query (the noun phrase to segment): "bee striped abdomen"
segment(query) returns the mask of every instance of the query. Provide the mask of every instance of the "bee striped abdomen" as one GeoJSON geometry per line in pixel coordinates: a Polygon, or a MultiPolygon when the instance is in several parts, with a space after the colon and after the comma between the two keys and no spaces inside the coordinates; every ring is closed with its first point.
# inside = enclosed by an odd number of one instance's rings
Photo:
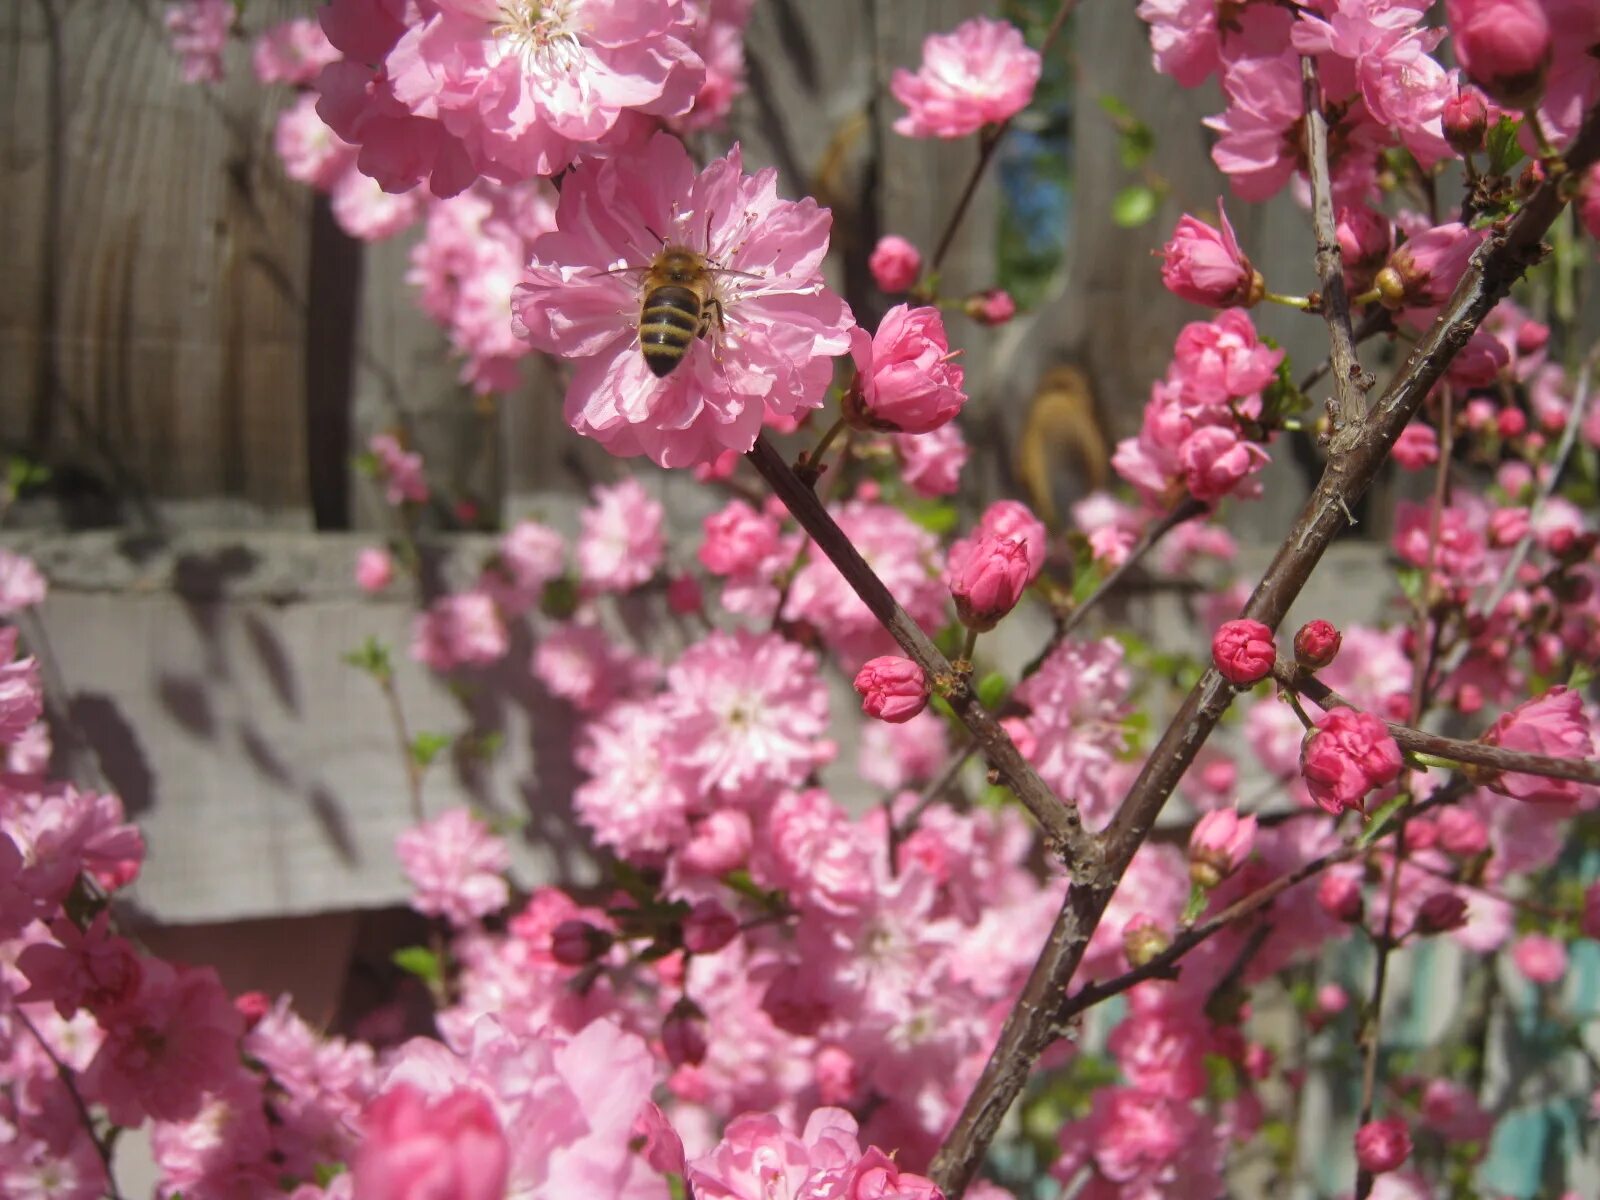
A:
{"type": "Polygon", "coordinates": [[[644,298],[639,330],[642,353],[648,367],[655,376],[663,378],[677,366],[704,327],[701,298],[696,291],[684,286],[668,285],[651,290],[644,298]]]}

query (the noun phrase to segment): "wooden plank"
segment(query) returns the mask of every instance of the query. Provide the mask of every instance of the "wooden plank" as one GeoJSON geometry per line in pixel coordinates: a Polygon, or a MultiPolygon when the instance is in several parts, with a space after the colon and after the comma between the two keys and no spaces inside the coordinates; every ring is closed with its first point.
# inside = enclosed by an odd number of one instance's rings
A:
{"type": "MultiPolygon", "coordinates": [[[[183,85],[155,4],[106,5],[32,0],[9,6],[0,23],[0,52],[11,64],[5,113],[0,119],[0,223],[18,286],[0,297],[0,439],[55,466],[60,478],[144,504],[218,498],[241,501],[267,521],[308,522],[303,397],[308,192],[283,177],[271,147],[273,114],[249,72],[246,45],[231,46],[229,80],[216,88],[183,85]]],[[[252,21],[275,22],[300,8],[286,0],[251,5],[252,21]]]]}

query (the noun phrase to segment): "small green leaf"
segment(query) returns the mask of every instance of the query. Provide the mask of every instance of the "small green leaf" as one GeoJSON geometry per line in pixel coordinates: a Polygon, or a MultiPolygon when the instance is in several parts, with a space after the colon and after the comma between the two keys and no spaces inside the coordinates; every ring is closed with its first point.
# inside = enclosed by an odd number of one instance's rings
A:
{"type": "Polygon", "coordinates": [[[388,649],[386,645],[369,635],[359,648],[344,655],[342,661],[351,666],[363,671],[381,681],[387,681],[392,675],[392,668],[388,649]]]}
{"type": "Polygon", "coordinates": [[[1575,663],[1567,684],[1568,688],[1577,692],[1584,692],[1595,677],[1594,668],[1584,663],[1575,663]]]}
{"type": "Polygon", "coordinates": [[[576,611],[579,600],[579,594],[576,582],[567,576],[552,580],[546,584],[541,599],[541,610],[545,615],[557,620],[569,619],[576,611]]]}
{"type": "Polygon", "coordinates": [[[1108,93],[1103,93],[1098,98],[1098,102],[1103,111],[1116,122],[1132,121],[1136,119],[1131,109],[1117,97],[1108,93]]]}
{"type": "Polygon", "coordinates": [[[1006,676],[998,672],[991,672],[983,677],[977,686],[976,693],[981,703],[988,709],[994,711],[1005,699],[1009,689],[1009,684],[1006,676]]]}
{"type": "Polygon", "coordinates": [[[1119,142],[1119,157],[1123,167],[1131,171],[1137,169],[1147,161],[1155,147],[1155,137],[1150,128],[1141,122],[1135,122],[1130,126],[1123,130],[1119,142]]]}
{"type": "Polygon", "coordinates": [[[959,515],[954,506],[935,502],[908,504],[905,509],[907,516],[919,526],[937,535],[942,535],[951,531],[958,525],[959,515]]]}
{"type": "Polygon", "coordinates": [[[415,735],[410,746],[410,754],[416,764],[425,768],[431,765],[440,753],[449,747],[453,739],[448,735],[440,733],[423,731],[415,735]]]}
{"type": "Polygon", "coordinates": [[[1486,141],[1489,158],[1489,173],[1496,175],[1508,175],[1524,156],[1517,139],[1522,123],[1511,116],[1502,116],[1498,122],[1488,131],[1486,141]]]}
{"type": "Polygon", "coordinates": [[[1369,846],[1387,833],[1391,817],[1408,803],[1410,799],[1407,793],[1401,792],[1391,799],[1372,814],[1366,828],[1359,837],[1358,844],[1363,847],[1369,846]]]}
{"type": "Polygon", "coordinates": [[[363,452],[353,456],[352,463],[356,470],[365,477],[374,479],[378,477],[380,472],[380,463],[376,456],[369,452],[363,452]]]}
{"type": "Polygon", "coordinates": [[[399,968],[431,985],[439,983],[442,979],[442,966],[437,954],[424,946],[409,946],[396,950],[390,960],[399,968]]]}
{"type": "Polygon", "coordinates": [[[1153,189],[1145,185],[1140,184],[1126,187],[1115,197],[1112,207],[1112,216],[1117,225],[1126,228],[1134,228],[1145,224],[1154,218],[1158,204],[1158,199],[1153,189]]]}

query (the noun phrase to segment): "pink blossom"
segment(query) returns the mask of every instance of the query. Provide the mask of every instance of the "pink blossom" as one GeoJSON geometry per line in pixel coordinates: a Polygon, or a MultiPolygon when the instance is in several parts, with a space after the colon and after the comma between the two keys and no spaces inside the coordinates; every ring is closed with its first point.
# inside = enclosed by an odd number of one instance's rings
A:
{"type": "Polygon", "coordinates": [[[139,957],[131,943],[109,931],[109,910],[104,910],[82,931],[72,920],[58,919],[51,926],[52,941],[36,941],[26,947],[16,958],[16,966],[32,986],[18,998],[20,1002],[52,1002],[64,1019],[80,1008],[89,1008],[99,1014],[112,1014],[136,997],[140,989],[143,972],[139,957]]]}
{"type": "Polygon", "coordinates": [[[890,793],[920,781],[930,779],[949,754],[943,719],[925,710],[923,714],[902,724],[871,723],[863,730],[861,750],[857,768],[863,779],[890,793]]]}
{"type": "Polygon", "coordinates": [[[0,547],[0,616],[13,614],[42,603],[46,599],[47,589],[46,580],[31,558],[0,547]]]}
{"type": "MultiPolygon", "coordinates": [[[[1502,715],[1482,739],[1485,743],[1507,749],[1563,758],[1592,758],[1595,752],[1591,725],[1578,692],[1560,685],[1502,715]]],[[[1577,782],[1506,771],[1489,784],[1493,790],[1525,802],[1538,803],[1571,804],[1581,799],[1587,789],[1577,782]]]]}
{"type": "Polygon", "coordinates": [[[1565,975],[1568,964],[1568,955],[1565,943],[1559,939],[1538,933],[1530,933],[1517,940],[1511,951],[1512,961],[1524,977],[1535,984],[1550,985],[1557,983],[1565,975]]]}
{"type": "Polygon", "coordinates": [[[1513,108],[1532,107],[1543,89],[1545,74],[1552,57],[1552,33],[1549,19],[1539,0],[1446,0],[1446,12],[1455,53],[1469,77],[1496,101],[1513,108]]]}
{"type": "Polygon", "coordinates": [[[1440,511],[1436,537],[1434,537],[1432,506],[1403,502],[1397,506],[1393,547],[1401,559],[1414,566],[1432,570],[1436,576],[1467,586],[1474,586],[1485,581],[1492,574],[1482,524],[1486,514],[1479,508],[1470,510],[1461,504],[1451,504],[1440,511]]]}
{"type": "Polygon", "coordinates": [[[498,563],[503,573],[518,593],[530,603],[536,603],[548,584],[562,575],[565,568],[566,544],[561,535],[552,528],[531,519],[518,522],[500,538],[498,550],[498,563]]]}
{"type": "Polygon", "coordinates": [[[895,294],[908,291],[915,285],[921,270],[921,255],[915,246],[904,238],[891,234],[881,238],[869,256],[868,267],[879,289],[886,293],[895,294]]]}
{"type": "Polygon", "coordinates": [[[501,1200],[506,1188],[509,1153],[506,1138],[490,1104],[475,1090],[463,1087],[433,1100],[403,1082],[380,1095],[367,1108],[362,1117],[363,1137],[351,1168],[355,1200],[501,1200]]]}
{"type": "Polygon", "coordinates": [[[573,805],[578,816],[600,844],[629,859],[656,856],[689,840],[689,817],[701,801],[694,771],[684,760],[676,726],[657,702],[629,702],[616,705],[584,726],[575,753],[576,762],[591,777],[574,792],[573,805]]]}
{"type": "Polygon", "coordinates": [[[1215,667],[1229,682],[1239,687],[1249,687],[1270,675],[1276,659],[1276,649],[1271,629],[1258,621],[1243,618],[1229,621],[1219,627],[1212,640],[1212,656],[1215,667]]]}
{"type": "Polygon", "coordinates": [[[947,566],[952,594],[958,615],[967,628],[980,632],[991,629],[1016,605],[1034,573],[1026,540],[1021,537],[1000,538],[981,534],[973,544],[964,547],[959,555],[953,554],[947,566]]]}
{"type": "Polygon", "coordinates": [[[532,673],[551,694],[572,704],[578,711],[588,714],[600,713],[619,700],[635,695],[657,680],[660,668],[653,660],[636,655],[598,624],[574,620],[550,630],[536,645],[530,665],[532,673]]]}
{"type": "Polygon", "coordinates": [[[1369,1121],[1359,1128],[1355,1136],[1355,1149],[1358,1164],[1362,1170],[1370,1174],[1380,1174],[1395,1170],[1409,1157],[1412,1147],[1411,1138],[1404,1118],[1397,1116],[1369,1121]]]}
{"type": "Polygon", "coordinates": [[[969,449],[958,424],[952,421],[927,434],[895,434],[892,439],[894,449],[900,460],[904,482],[918,495],[928,498],[952,495],[958,490],[961,472],[969,457],[969,449]]]}
{"type": "Polygon", "coordinates": [[[1258,301],[1266,284],[1242,251],[1219,197],[1218,206],[1220,230],[1186,214],[1181,217],[1172,237],[1163,248],[1162,280],[1167,289],[1180,298],[1192,303],[1219,308],[1250,305],[1258,301]]]}
{"type": "Polygon", "coordinates": [[[1141,0],[1136,14],[1150,26],[1150,39],[1155,70],[1159,73],[1171,76],[1181,87],[1190,88],[1197,86],[1220,66],[1217,9],[1214,0],[1141,0]]]}
{"type": "Polygon", "coordinates": [[[1241,818],[1234,807],[1217,809],[1202,816],[1191,834],[1189,846],[1190,873],[1193,880],[1202,887],[1214,887],[1237,870],[1249,856],[1255,840],[1257,821],[1254,815],[1241,818]]]}
{"type": "Polygon", "coordinates": [[[858,371],[856,382],[844,401],[844,414],[858,428],[917,434],[931,433],[955,418],[967,401],[962,368],[953,359],[938,308],[912,307],[902,304],[890,309],[871,338],[859,327],[851,334],[851,353],[858,371]]]}
{"type": "Polygon", "coordinates": [[[274,148],[290,178],[323,191],[329,190],[346,172],[354,169],[357,150],[332,131],[318,113],[314,94],[303,94],[279,113],[274,131],[274,148]]]}
{"type": "Polygon", "coordinates": [[[1336,212],[1336,226],[1344,269],[1350,290],[1357,293],[1367,290],[1378,270],[1386,263],[1393,245],[1393,224],[1388,217],[1362,204],[1340,206],[1336,212]]]}
{"type": "Polygon", "coordinates": [[[1441,1078],[1428,1081],[1423,1089],[1420,1106],[1423,1124],[1452,1141],[1485,1142],[1495,1126],[1495,1117],[1484,1110],[1473,1090],[1450,1079],[1441,1078]]]}
{"type": "Polygon", "coordinates": [[[1456,223],[1447,223],[1412,236],[1391,254],[1387,266],[1379,275],[1378,286],[1384,304],[1392,309],[1407,308],[1423,310],[1415,315],[1420,319],[1447,299],[1464,273],[1471,257],[1483,240],[1483,233],[1456,223]]]}
{"type": "Polygon", "coordinates": [[[328,41],[320,25],[314,18],[302,17],[286,21],[270,28],[256,38],[252,52],[252,61],[256,77],[263,84],[281,83],[295,85],[304,85],[312,83],[323,67],[339,58],[341,53],[328,41]]]}
{"type": "Polygon", "coordinates": [[[1336,921],[1352,924],[1360,920],[1364,909],[1364,902],[1358,868],[1336,867],[1324,873],[1318,883],[1316,896],[1318,905],[1327,916],[1336,921]]]}
{"type": "Polygon", "coordinates": [[[1174,345],[1174,373],[1201,403],[1215,404],[1231,398],[1248,399],[1271,383],[1285,352],[1263,344],[1249,315],[1241,310],[1228,310],[1205,322],[1191,322],[1182,329],[1174,345]]]}
{"type": "Polygon", "coordinates": [[[1007,22],[975,17],[959,25],[951,33],[930,35],[923,43],[923,61],[916,74],[898,68],[891,79],[891,92],[909,111],[895,122],[895,131],[909,137],[959,138],[988,125],[1006,121],[1030,102],[1041,71],[1041,56],[1027,46],[1020,31],[1007,22]]]}
{"type": "Polygon", "coordinates": [[[371,242],[382,241],[395,236],[410,227],[422,214],[422,201],[417,193],[398,194],[384,191],[379,182],[349,166],[331,184],[331,210],[341,229],[352,238],[371,242]]]}
{"type": "Polygon", "coordinates": [[[558,230],[535,241],[530,268],[512,303],[520,334],[537,348],[576,361],[566,397],[565,415],[574,428],[622,456],[646,454],[663,467],[713,462],[724,450],[749,451],[766,415],[784,419],[820,405],[832,372],[831,357],[847,352],[853,320],[843,302],[825,287],[820,272],[830,216],[812,201],[790,202],[777,199],[775,170],[745,177],[738,148],[697,175],[681,142],[659,134],[639,153],[623,159],[586,160],[564,179],[557,215],[558,230]],[[704,254],[717,265],[710,289],[720,314],[670,375],[659,379],[646,365],[637,340],[645,268],[660,238],[704,254]]]}
{"type": "Polygon", "coordinates": [[[1392,456],[1397,465],[1407,471],[1420,471],[1438,462],[1440,452],[1437,434],[1433,427],[1420,422],[1413,422],[1404,428],[1392,449],[1392,456]]]}
{"type": "Polygon", "coordinates": [[[216,83],[222,80],[224,72],[223,58],[229,35],[237,20],[237,10],[231,0],[180,0],[166,7],[164,21],[174,51],[180,58],[183,80],[187,83],[216,83]]]}
{"type": "Polygon", "coordinates": [[[1037,742],[1029,761],[1058,793],[1076,798],[1089,824],[1110,814],[1105,810],[1119,797],[1109,769],[1126,744],[1128,732],[1122,723],[1130,710],[1127,701],[1132,680],[1121,645],[1112,638],[1083,643],[1069,638],[1056,648],[1034,674],[1016,687],[1014,699],[1029,709],[1026,726],[1037,742]]]}
{"type": "Polygon", "coordinates": [[[273,1172],[273,1136],[268,1124],[265,1089],[262,1079],[240,1070],[227,1084],[208,1094],[199,1112],[186,1120],[154,1122],[150,1131],[151,1148],[160,1174],[161,1194],[203,1196],[245,1194],[267,1187],[273,1172]]]}
{"type": "Polygon", "coordinates": [[[412,907],[425,915],[445,917],[455,927],[468,927],[479,919],[504,907],[510,895],[504,875],[510,864],[508,847],[477,817],[464,807],[451,809],[432,820],[404,831],[396,840],[396,852],[413,890],[412,907]]]}
{"type": "Polygon", "coordinates": [[[355,578],[358,585],[364,592],[375,593],[385,590],[394,579],[394,563],[388,551],[380,547],[363,547],[358,554],[355,570],[355,578]]]}
{"type": "Polygon", "coordinates": [[[855,676],[854,688],[862,697],[862,710],[867,715],[887,722],[902,723],[911,719],[923,711],[929,699],[929,688],[925,674],[917,664],[907,659],[895,656],[882,656],[868,661],[855,676]]]}
{"type": "Polygon", "coordinates": [[[716,900],[707,899],[698,902],[684,919],[683,932],[685,948],[694,954],[712,954],[724,948],[739,935],[739,920],[716,900]]]}
{"type": "Polygon", "coordinates": [[[494,663],[504,656],[509,646],[508,636],[495,601],[484,592],[474,590],[447,595],[435,601],[426,612],[418,615],[413,624],[410,652],[414,660],[444,674],[461,666],[481,667],[494,663]]]}
{"type": "Polygon", "coordinates": [[[18,635],[15,627],[0,627],[0,746],[18,743],[43,715],[43,696],[37,661],[32,657],[14,658],[18,635]]]}
{"type": "Polygon", "coordinates": [[[1301,771],[1313,801],[1335,816],[1347,808],[1362,810],[1366,794],[1397,779],[1402,766],[1399,749],[1381,720],[1369,713],[1343,707],[1326,712],[1302,744],[1301,771]]]}
{"type": "Polygon", "coordinates": [[[155,958],[143,959],[138,993],[132,1000],[101,1016],[105,1038],[79,1082],[87,1100],[103,1105],[114,1124],[136,1127],[148,1116],[163,1120],[183,1120],[199,1110],[206,1092],[223,1086],[236,1070],[242,1023],[212,968],[175,967],[155,958]]]}
{"type": "Polygon", "coordinates": [[[1201,1116],[1186,1102],[1161,1092],[1113,1085],[1095,1090],[1088,1119],[1068,1124],[1060,1131],[1064,1155],[1052,1170],[1060,1178],[1069,1179],[1086,1165],[1103,1184],[1087,1193],[1094,1197],[1129,1195],[1152,1197],[1219,1194],[1225,1190],[1220,1177],[1220,1144],[1201,1116]]]}
{"type": "Polygon", "coordinates": [[[749,576],[763,570],[780,548],[781,524],[774,515],[758,511],[745,501],[735,499],[702,521],[703,540],[697,554],[700,562],[712,575],[731,577],[749,576]]]}
{"type": "Polygon", "coordinates": [[[626,592],[647,582],[660,565],[664,554],[663,506],[632,476],[616,484],[594,488],[590,504],[582,511],[576,553],[579,577],[586,590],[626,592]]]}
{"type": "Polygon", "coordinates": [[[1413,920],[1412,931],[1425,937],[1450,932],[1465,927],[1468,917],[1468,907],[1466,901],[1454,891],[1445,890],[1431,893],[1417,906],[1413,920]]]}
{"type": "Polygon", "coordinates": [[[429,497],[429,490],[423,474],[423,464],[420,454],[404,449],[395,435],[381,432],[370,439],[368,449],[375,463],[377,476],[385,487],[385,498],[390,505],[398,506],[404,503],[425,503],[429,497]]]}
{"type": "MultiPolygon", "coordinates": [[[[1235,491],[1244,492],[1242,485],[1248,477],[1260,471],[1270,459],[1258,444],[1243,439],[1233,430],[1218,425],[1197,429],[1179,449],[1178,459],[1188,491],[1199,501],[1214,502],[1235,491]]],[[[1259,484],[1254,491],[1259,494],[1259,484]]]]}
{"type": "Polygon", "coordinates": [[[1298,57],[1279,53],[1247,57],[1229,65],[1225,81],[1226,110],[1218,116],[1206,118],[1203,123],[1220,135],[1211,152],[1216,166],[1228,176],[1235,193],[1245,200],[1260,201],[1271,197],[1289,181],[1297,165],[1292,133],[1303,114],[1298,57]]]}
{"type": "Polygon", "coordinates": [[[1452,149],[1463,156],[1481,152],[1484,146],[1488,125],[1488,110],[1482,95],[1474,88],[1464,87],[1457,95],[1446,101],[1442,117],[1443,132],[1452,149]]]}
{"type": "Polygon", "coordinates": [[[688,113],[673,121],[674,128],[690,131],[712,128],[726,120],[736,97],[746,88],[746,66],[744,50],[744,35],[755,0],[691,0],[687,5],[692,21],[688,42],[690,48],[705,64],[705,78],[688,113]]]}
{"type": "Polygon", "coordinates": [[[1589,167],[1583,177],[1576,200],[1576,208],[1582,225],[1592,239],[1600,240],[1600,165],[1589,167]]]}
{"type": "Polygon", "coordinates": [[[1322,619],[1305,623],[1296,633],[1293,644],[1297,664],[1307,670],[1319,670],[1330,665],[1338,655],[1342,642],[1342,634],[1330,623],[1322,619]]]}
{"type": "Polygon", "coordinates": [[[1013,297],[1004,289],[992,288],[968,296],[963,303],[963,311],[968,318],[981,325],[995,327],[1006,324],[1015,316],[1017,308],[1013,297]]]}

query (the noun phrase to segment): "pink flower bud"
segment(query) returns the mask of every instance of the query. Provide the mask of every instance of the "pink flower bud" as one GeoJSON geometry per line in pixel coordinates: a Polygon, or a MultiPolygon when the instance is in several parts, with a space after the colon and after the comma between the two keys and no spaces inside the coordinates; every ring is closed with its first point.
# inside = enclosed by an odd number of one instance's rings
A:
{"type": "Polygon", "coordinates": [[[1340,650],[1342,635],[1331,623],[1319,619],[1304,624],[1296,633],[1293,643],[1297,664],[1306,670],[1315,671],[1326,667],[1332,663],[1340,650]]]}
{"type": "Polygon", "coordinates": [[[246,991],[234,997],[234,1008],[244,1020],[246,1029],[253,1029],[271,1010],[273,1006],[271,998],[261,991],[246,991]]]}
{"type": "Polygon", "coordinates": [[[1190,877],[1195,884],[1206,889],[1215,887],[1239,868],[1250,855],[1257,829],[1257,821],[1254,815],[1241,818],[1235,808],[1217,809],[1206,814],[1196,823],[1189,844],[1190,877]]]}
{"type": "Polygon", "coordinates": [[[894,294],[908,291],[915,285],[921,270],[921,254],[914,245],[898,235],[889,235],[880,239],[870,255],[868,262],[869,269],[879,289],[886,293],[894,294]]]}
{"type": "Polygon", "coordinates": [[[998,538],[981,534],[976,542],[961,555],[953,553],[947,567],[958,616],[969,628],[981,632],[991,629],[1015,607],[1033,575],[1026,541],[1021,537],[998,538]]]}
{"type": "Polygon", "coordinates": [[[1016,310],[1015,302],[1008,292],[1002,289],[991,289],[969,296],[964,303],[964,311],[969,318],[980,324],[993,327],[1008,323],[1015,316],[1016,310]]]}
{"type": "Polygon", "coordinates": [[[682,574],[670,579],[667,586],[666,597],[669,609],[675,614],[685,616],[701,612],[703,607],[703,598],[700,584],[692,575],[682,574]]]}
{"type": "Polygon", "coordinates": [[[1540,0],[1447,0],[1446,13],[1456,57],[1468,75],[1489,97],[1506,106],[1516,108],[1531,108],[1541,95],[1552,52],[1551,27],[1540,0]]]}
{"type": "Polygon", "coordinates": [[[1530,933],[1518,940],[1511,950],[1511,959],[1521,974],[1531,982],[1540,985],[1550,985],[1559,982],[1566,973],[1568,964],[1568,957],[1565,943],[1558,939],[1539,933],[1530,933]]]}
{"type": "Polygon", "coordinates": [[[1359,875],[1357,871],[1333,869],[1325,873],[1319,881],[1316,896],[1319,907],[1333,920],[1348,924],[1360,922],[1364,909],[1364,899],[1359,875]]]}
{"type": "Polygon", "coordinates": [[[1216,308],[1249,307],[1260,301],[1265,291],[1265,281],[1241,250],[1219,197],[1218,210],[1221,228],[1217,229],[1188,214],[1181,217],[1171,239],[1163,248],[1162,282],[1170,292],[1189,302],[1216,308]]]}
{"type": "Polygon", "coordinates": [[[1399,748],[1381,720],[1369,713],[1346,708],[1327,712],[1302,742],[1301,772],[1314,802],[1335,816],[1350,807],[1362,811],[1366,794],[1397,779],[1402,766],[1399,748]]]}
{"type": "Polygon", "coordinates": [[[1466,808],[1448,807],[1440,812],[1435,824],[1438,834],[1438,846],[1456,857],[1469,858],[1483,853],[1489,848],[1489,834],[1486,822],[1476,813],[1466,808]]]}
{"type": "Polygon", "coordinates": [[[578,919],[567,919],[557,925],[551,934],[551,956],[557,962],[568,967],[580,967],[598,959],[608,952],[614,940],[611,934],[585,921],[578,919]]]}
{"type": "Polygon", "coordinates": [[[1411,1153],[1412,1143],[1404,1118],[1396,1116],[1370,1121],[1361,1127],[1355,1135],[1355,1149],[1358,1164],[1362,1170],[1370,1174],[1380,1174],[1395,1170],[1404,1163],[1411,1153]]]}
{"type": "Polygon", "coordinates": [[[1387,216],[1363,205],[1339,208],[1336,213],[1336,232],[1339,240],[1343,265],[1352,291],[1363,291],[1370,286],[1374,276],[1387,260],[1393,245],[1393,225],[1387,216]]]}
{"type": "Polygon", "coordinates": [[[1217,631],[1212,642],[1213,663],[1225,679],[1236,686],[1249,687],[1270,675],[1276,658],[1276,651],[1272,631],[1261,622],[1242,618],[1225,622],[1217,631]]]}
{"type": "Polygon", "coordinates": [[[1459,94],[1447,100],[1442,113],[1442,123],[1445,139],[1455,151],[1463,156],[1480,152],[1484,148],[1488,122],[1488,110],[1481,95],[1473,88],[1463,88],[1459,94]]]}
{"type": "Polygon", "coordinates": [[[1446,933],[1462,927],[1466,923],[1467,903],[1455,892],[1441,891],[1428,896],[1419,906],[1414,918],[1412,932],[1424,936],[1446,933]]]}
{"type": "Polygon", "coordinates": [[[1527,429],[1527,416],[1520,408],[1508,407],[1500,410],[1497,415],[1496,424],[1498,435],[1506,441],[1521,436],[1527,429]]]}
{"type": "Polygon", "coordinates": [[[882,656],[866,662],[855,677],[854,686],[862,698],[862,711],[868,716],[891,723],[904,723],[923,711],[928,702],[930,691],[924,670],[913,661],[897,656],[882,656]]]}
{"type": "Polygon", "coordinates": [[[739,933],[739,922],[724,906],[714,899],[705,899],[697,902],[683,923],[683,939],[685,948],[696,954],[712,954],[728,945],[739,933]]]}
{"type": "Polygon", "coordinates": [[[1407,471],[1423,470],[1437,462],[1440,454],[1437,434],[1431,426],[1418,422],[1413,422],[1405,427],[1392,450],[1392,457],[1398,466],[1407,471]]]}
{"type": "Polygon", "coordinates": [[[380,592],[389,586],[394,577],[394,565],[390,554],[382,548],[366,547],[359,552],[355,570],[356,583],[364,591],[370,593],[380,592]]]}
{"type": "Polygon", "coordinates": [[[967,402],[962,368],[953,360],[940,311],[931,307],[912,308],[903,304],[890,309],[871,338],[859,327],[851,332],[851,353],[859,374],[843,403],[844,415],[854,428],[884,432],[929,433],[951,421],[967,402]]]}
{"type": "Polygon", "coordinates": [[[1430,307],[1444,303],[1464,273],[1472,255],[1483,240],[1483,233],[1456,223],[1447,223],[1411,237],[1392,254],[1378,281],[1385,305],[1392,308],[1405,306],[1430,307]],[[1383,276],[1392,271],[1398,283],[1400,293],[1395,297],[1393,281],[1387,284],[1383,276]]]}
{"type": "Polygon", "coordinates": [[[696,1066],[703,1062],[708,1048],[705,1016],[698,1006],[686,998],[675,1005],[664,1020],[661,1031],[663,1050],[669,1063],[675,1067],[687,1065],[696,1066]]]}
{"type": "Polygon", "coordinates": [[[354,1195],[363,1200],[503,1200],[507,1181],[510,1149],[490,1102],[471,1087],[462,1087],[434,1100],[409,1084],[401,1082],[369,1103],[361,1119],[363,1136],[356,1150],[351,1170],[354,1195]]]}

